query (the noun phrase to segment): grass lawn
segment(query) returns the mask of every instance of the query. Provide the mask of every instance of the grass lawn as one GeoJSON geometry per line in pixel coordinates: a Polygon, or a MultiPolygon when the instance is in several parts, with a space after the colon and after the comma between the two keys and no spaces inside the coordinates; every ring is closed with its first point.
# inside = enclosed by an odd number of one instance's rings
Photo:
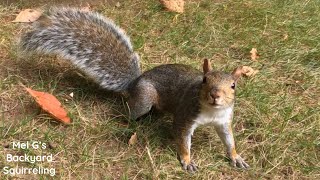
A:
{"type": "MultiPolygon", "coordinates": [[[[140,58],[143,71],[164,63],[179,63],[188,64],[200,70],[203,58],[210,58],[215,69],[230,71],[239,65],[248,65],[260,71],[256,76],[249,78],[242,78],[238,87],[233,128],[238,151],[251,167],[247,170],[241,170],[231,167],[226,158],[224,148],[213,128],[209,126],[197,128],[193,137],[192,156],[199,167],[199,171],[193,175],[183,171],[178,161],[171,131],[172,116],[153,111],[138,122],[127,121],[125,100],[117,95],[103,90],[59,57],[35,56],[26,57],[18,53],[16,43],[19,36],[24,30],[24,25],[11,23],[17,13],[24,8],[46,8],[64,1],[56,0],[49,3],[41,0],[31,1],[17,0],[9,6],[7,1],[0,1],[0,157],[1,179],[12,179],[4,174],[2,168],[6,166],[32,167],[37,166],[51,167],[56,169],[56,175],[52,177],[47,175],[18,175],[14,177],[28,179],[260,179],[320,179],[320,0],[187,0],[184,14],[179,15],[165,11],[157,0],[142,0],[120,1],[120,6],[116,6],[116,1],[109,1],[101,5],[98,0],[93,0],[94,9],[112,19],[128,33],[140,58]],[[72,125],[67,126],[56,122],[49,116],[41,111],[35,103],[19,84],[21,83],[36,90],[49,92],[55,95],[68,110],[73,120],[72,125]],[[10,162],[6,162],[6,154],[25,155],[53,154],[54,161],[33,164],[10,162]],[[51,146],[43,150],[37,149],[16,150],[12,148],[12,142],[25,142],[40,141],[51,146]],[[261,57],[256,61],[251,61],[249,51],[255,47],[261,57]],[[132,146],[128,146],[128,141],[135,131],[139,142],[132,146]],[[74,93],[74,98],[70,97],[69,93],[74,93]]],[[[80,5],[73,0],[63,2],[66,5],[80,5]]]]}

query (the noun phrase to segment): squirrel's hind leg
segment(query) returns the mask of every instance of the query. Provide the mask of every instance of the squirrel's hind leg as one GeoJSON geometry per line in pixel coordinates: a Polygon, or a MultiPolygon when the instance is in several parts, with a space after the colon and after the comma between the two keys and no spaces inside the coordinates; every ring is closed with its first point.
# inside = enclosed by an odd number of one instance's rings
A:
{"type": "Polygon", "coordinates": [[[140,80],[133,88],[129,90],[129,92],[130,96],[128,101],[130,118],[131,119],[135,120],[140,117],[147,113],[151,110],[152,106],[156,106],[158,97],[157,92],[153,85],[150,83],[144,80],[140,80]]]}

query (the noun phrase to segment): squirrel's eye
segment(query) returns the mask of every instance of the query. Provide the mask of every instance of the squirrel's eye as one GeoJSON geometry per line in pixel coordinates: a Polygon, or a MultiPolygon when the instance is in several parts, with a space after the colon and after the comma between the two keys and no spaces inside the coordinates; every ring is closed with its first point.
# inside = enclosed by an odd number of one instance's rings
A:
{"type": "Polygon", "coordinates": [[[236,86],[234,82],[231,86],[232,89],[235,89],[235,85],[236,86]]]}

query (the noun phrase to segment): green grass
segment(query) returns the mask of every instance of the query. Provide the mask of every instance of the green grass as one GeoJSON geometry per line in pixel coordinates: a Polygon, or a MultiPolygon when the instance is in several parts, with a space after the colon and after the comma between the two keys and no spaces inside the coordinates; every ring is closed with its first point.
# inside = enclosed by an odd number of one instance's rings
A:
{"type": "MultiPolygon", "coordinates": [[[[29,141],[34,140],[51,143],[53,147],[41,151],[29,149],[30,154],[52,153],[55,157],[55,162],[41,164],[45,166],[55,167],[57,172],[56,178],[69,179],[232,179],[320,179],[320,106],[319,102],[320,86],[320,2],[316,0],[289,0],[285,1],[273,0],[268,1],[254,0],[249,1],[193,0],[186,1],[185,13],[179,15],[165,11],[157,1],[134,1],[121,2],[121,7],[115,7],[113,3],[95,6],[96,10],[109,17],[126,30],[141,58],[143,71],[164,63],[185,63],[200,69],[202,59],[207,58],[211,59],[215,69],[230,71],[240,65],[248,65],[260,71],[256,76],[241,80],[237,93],[234,122],[234,132],[238,150],[251,166],[250,170],[243,171],[230,167],[226,159],[223,146],[212,127],[202,127],[196,130],[192,146],[192,157],[201,169],[195,174],[191,175],[182,170],[177,159],[171,131],[171,115],[153,112],[138,122],[127,121],[125,100],[118,96],[104,91],[83,76],[74,68],[57,58],[44,56],[22,57],[18,55],[15,42],[24,27],[10,22],[21,8],[43,7],[43,1],[30,3],[18,1],[10,6],[0,6],[0,161],[1,170],[4,165],[16,166],[16,163],[5,163],[5,154],[22,152],[3,147],[14,141],[29,141]],[[19,83],[35,89],[52,93],[61,100],[73,119],[72,125],[67,126],[57,123],[39,109],[34,102],[23,90],[19,83]],[[259,61],[251,61],[249,51],[256,47],[260,55],[259,61]],[[135,131],[138,136],[138,144],[128,147],[128,140],[135,131]],[[72,92],[76,95],[72,98],[68,95],[72,92]]],[[[26,178],[38,178],[41,176],[16,176],[26,178]]],[[[20,162],[18,166],[30,166],[20,162]]],[[[43,180],[51,177],[42,175],[43,180]]],[[[0,177],[9,178],[1,173],[0,177]]]]}

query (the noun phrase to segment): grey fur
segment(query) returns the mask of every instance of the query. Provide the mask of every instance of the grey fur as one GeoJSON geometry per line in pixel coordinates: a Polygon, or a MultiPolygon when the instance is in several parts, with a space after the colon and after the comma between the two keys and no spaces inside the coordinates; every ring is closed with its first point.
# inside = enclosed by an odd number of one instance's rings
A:
{"type": "Polygon", "coordinates": [[[94,12],[85,12],[77,9],[69,8],[52,8],[49,12],[49,16],[42,16],[39,21],[33,24],[33,29],[29,32],[23,35],[20,41],[20,45],[23,51],[57,55],[69,61],[99,84],[103,88],[117,92],[126,90],[131,82],[140,76],[139,57],[134,51],[129,38],[122,29],[118,27],[110,20],[94,12]]]}

